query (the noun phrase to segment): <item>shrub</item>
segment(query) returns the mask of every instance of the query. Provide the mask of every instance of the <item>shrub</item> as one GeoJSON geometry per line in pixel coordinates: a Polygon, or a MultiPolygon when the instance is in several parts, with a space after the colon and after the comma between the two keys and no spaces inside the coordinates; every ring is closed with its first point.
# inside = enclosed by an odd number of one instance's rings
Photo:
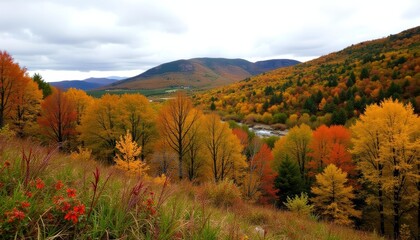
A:
{"type": "Polygon", "coordinates": [[[212,204],[217,207],[230,207],[239,202],[241,198],[241,194],[239,189],[233,182],[226,180],[216,183],[207,183],[203,185],[200,193],[200,197],[204,200],[208,201],[212,204]]]}
{"type": "Polygon", "coordinates": [[[288,202],[284,203],[289,210],[293,212],[295,212],[299,214],[308,215],[313,211],[313,206],[308,203],[308,196],[307,194],[302,192],[300,195],[296,195],[293,198],[287,197],[287,201],[288,202]]]}

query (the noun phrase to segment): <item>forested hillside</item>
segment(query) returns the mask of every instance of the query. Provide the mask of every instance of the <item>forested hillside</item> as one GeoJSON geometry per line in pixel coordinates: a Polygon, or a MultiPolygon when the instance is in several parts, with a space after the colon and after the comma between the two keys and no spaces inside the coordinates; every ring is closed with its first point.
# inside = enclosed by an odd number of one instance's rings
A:
{"type": "Polygon", "coordinates": [[[366,106],[373,103],[378,103],[383,99],[391,97],[413,105],[416,113],[420,113],[420,26],[382,39],[363,42],[308,62],[291,67],[279,69],[246,79],[238,83],[196,95],[194,99],[195,103],[207,109],[214,109],[223,115],[225,119],[232,119],[249,123],[256,122],[262,122],[270,124],[288,122],[290,127],[300,121],[315,126],[322,124],[345,124],[347,120],[357,117],[363,112],[366,106]]]}

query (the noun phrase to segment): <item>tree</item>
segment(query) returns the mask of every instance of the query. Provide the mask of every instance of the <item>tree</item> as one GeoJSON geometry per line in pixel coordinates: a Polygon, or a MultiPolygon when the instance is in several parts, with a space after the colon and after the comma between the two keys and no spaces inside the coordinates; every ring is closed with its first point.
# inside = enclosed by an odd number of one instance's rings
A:
{"type": "Polygon", "coordinates": [[[394,238],[398,238],[400,230],[401,219],[409,210],[415,206],[419,206],[420,200],[413,191],[414,184],[419,182],[419,166],[418,153],[420,145],[420,118],[413,112],[413,108],[409,105],[404,105],[397,100],[388,99],[382,102],[378,105],[374,104],[367,107],[365,112],[351,129],[353,138],[352,139],[353,147],[352,152],[356,157],[358,161],[358,165],[363,175],[363,180],[372,186],[371,193],[367,200],[368,204],[377,206],[380,216],[380,231],[383,235],[385,231],[385,215],[392,216],[393,230],[394,238]],[[390,200],[390,207],[385,207],[385,198],[390,200]],[[391,211],[384,211],[388,209],[391,211]]]}
{"type": "Polygon", "coordinates": [[[80,125],[82,117],[85,113],[87,107],[93,102],[93,98],[91,96],[87,95],[85,91],[73,88],[69,88],[65,93],[65,94],[75,105],[77,117],[77,125],[80,125]]]}
{"type": "Polygon", "coordinates": [[[351,154],[347,151],[345,146],[342,144],[338,143],[334,143],[332,146],[327,158],[324,161],[326,165],[333,164],[335,165],[343,171],[350,175],[354,175],[355,166],[352,161],[351,154]]]}
{"type": "Polygon", "coordinates": [[[76,131],[76,124],[77,116],[75,106],[65,94],[60,90],[55,90],[52,95],[48,96],[41,105],[41,115],[38,119],[38,123],[43,127],[43,133],[49,138],[58,143],[61,149],[63,142],[67,140],[70,136],[75,135],[76,131]]]}
{"type": "Polygon", "coordinates": [[[245,176],[245,180],[243,184],[244,192],[246,198],[258,200],[262,203],[267,203],[274,202],[277,190],[274,187],[274,181],[276,174],[272,168],[272,162],[274,158],[272,153],[270,149],[266,143],[262,143],[257,153],[252,157],[248,161],[248,170],[245,176]]]}
{"type": "Polygon", "coordinates": [[[190,138],[191,145],[189,149],[186,154],[186,167],[189,181],[197,180],[201,175],[202,170],[205,164],[205,157],[203,156],[204,148],[204,138],[206,137],[204,134],[204,129],[201,128],[201,121],[197,121],[193,126],[191,131],[188,134],[188,138],[190,138]]]}
{"type": "Polygon", "coordinates": [[[330,128],[324,125],[322,125],[315,130],[312,135],[312,140],[309,146],[311,152],[307,154],[311,157],[311,161],[308,164],[309,172],[310,176],[314,176],[319,173],[322,172],[325,166],[325,158],[328,157],[329,153],[331,150],[331,139],[330,128]]]}
{"type": "Polygon", "coordinates": [[[288,155],[292,161],[298,164],[300,175],[307,186],[309,183],[309,178],[307,174],[308,168],[308,163],[310,159],[308,155],[310,151],[309,147],[312,137],[312,131],[308,125],[304,124],[299,125],[301,126],[296,126],[291,129],[287,135],[276,142],[275,146],[273,150],[277,156],[281,155],[280,159],[286,155],[288,155]]]}
{"type": "Polygon", "coordinates": [[[275,177],[274,185],[277,190],[278,202],[278,207],[283,206],[283,203],[286,202],[288,197],[292,197],[304,191],[304,183],[300,175],[300,172],[298,166],[295,162],[291,161],[287,154],[279,165],[278,169],[278,173],[276,179],[275,177]]]}
{"type": "Polygon", "coordinates": [[[115,95],[105,94],[101,98],[96,100],[86,108],[86,113],[82,116],[81,123],[79,130],[81,133],[80,138],[96,155],[100,159],[106,160],[110,164],[114,162],[116,141],[123,132],[118,128],[119,110],[119,96],[115,95]]]}
{"type": "Polygon", "coordinates": [[[338,108],[340,109],[334,111],[331,118],[331,124],[336,125],[345,125],[345,124],[347,120],[347,115],[346,111],[342,108],[338,108]]]}
{"type": "Polygon", "coordinates": [[[324,167],[330,164],[334,164],[350,175],[354,175],[353,171],[355,167],[352,161],[350,153],[346,150],[350,147],[350,141],[351,135],[349,130],[342,126],[336,125],[329,127],[322,125],[316,129],[313,133],[311,142],[309,148],[312,150],[307,154],[311,157],[311,161],[308,163],[309,173],[310,176],[314,176],[319,173],[323,171],[324,167]]]}
{"type": "Polygon", "coordinates": [[[36,124],[36,120],[41,108],[40,106],[42,99],[42,92],[38,88],[36,83],[29,77],[25,75],[16,85],[18,90],[14,93],[13,104],[10,113],[10,117],[13,128],[19,137],[24,137],[30,129],[36,124]]]}
{"type": "Polygon", "coordinates": [[[222,122],[219,116],[215,114],[211,114],[207,116],[203,122],[203,132],[204,136],[203,140],[209,160],[210,168],[212,172],[212,178],[216,183],[229,177],[237,181],[237,172],[246,165],[243,157],[241,154],[243,148],[240,143],[239,139],[233,133],[229,128],[227,123],[222,122]]]}
{"type": "Polygon", "coordinates": [[[120,140],[116,142],[116,147],[121,154],[116,154],[115,161],[117,167],[125,170],[129,173],[132,173],[136,175],[141,175],[139,176],[145,175],[146,171],[147,171],[148,167],[145,163],[139,160],[138,157],[141,152],[141,147],[139,147],[135,141],[134,142],[129,131],[128,130],[125,136],[120,136],[120,140]]]}
{"type": "Polygon", "coordinates": [[[360,217],[362,212],[355,210],[351,200],[354,198],[353,189],[351,186],[346,186],[347,178],[347,174],[333,164],[329,164],[324,170],[323,173],[316,175],[316,184],[310,189],[315,196],[312,200],[316,209],[320,212],[320,214],[335,223],[343,225],[350,225],[352,222],[349,217],[360,217]]]}
{"type": "Polygon", "coordinates": [[[137,142],[142,148],[142,151],[140,157],[143,162],[145,159],[152,151],[152,143],[156,137],[157,134],[156,129],[156,116],[155,112],[151,107],[148,100],[145,96],[138,94],[125,94],[120,97],[119,102],[118,114],[119,118],[118,122],[120,122],[123,131],[130,131],[133,140],[137,142]]]}
{"type": "Polygon", "coordinates": [[[178,154],[178,175],[179,179],[183,179],[183,160],[186,153],[189,149],[191,145],[191,138],[187,136],[195,122],[200,118],[200,112],[193,108],[191,101],[184,93],[178,92],[175,98],[170,100],[162,108],[158,120],[159,125],[162,136],[167,142],[170,147],[178,154]]]}
{"type": "Polygon", "coordinates": [[[0,128],[4,127],[6,119],[9,115],[13,107],[13,100],[17,92],[19,87],[19,83],[24,76],[26,70],[20,68],[20,67],[6,51],[0,51],[0,128]]]}
{"type": "Polygon", "coordinates": [[[42,90],[43,99],[44,99],[48,96],[52,94],[52,89],[50,84],[44,81],[44,80],[40,74],[39,73],[35,73],[32,78],[34,82],[36,82],[38,85],[38,89],[42,90]]]}
{"type": "Polygon", "coordinates": [[[274,182],[277,176],[277,173],[273,170],[272,166],[273,160],[274,159],[271,151],[268,146],[269,145],[264,144],[262,149],[260,150],[260,154],[262,159],[265,163],[264,162],[262,168],[261,185],[261,190],[262,194],[259,200],[260,203],[266,204],[270,203],[271,204],[276,202],[276,195],[278,191],[274,186],[274,182]]]}

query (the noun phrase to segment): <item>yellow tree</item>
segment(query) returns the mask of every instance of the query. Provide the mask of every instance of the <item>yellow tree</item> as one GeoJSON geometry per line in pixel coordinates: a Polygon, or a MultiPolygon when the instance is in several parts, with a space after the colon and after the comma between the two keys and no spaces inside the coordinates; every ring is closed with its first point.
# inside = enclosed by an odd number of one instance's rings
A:
{"type": "Polygon", "coordinates": [[[160,132],[162,136],[168,144],[171,149],[177,153],[178,159],[178,175],[179,179],[183,179],[183,164],[184,156],[191,146],[191,137],[187,136],[192,130],[195,123],[200,118],[200,112],[193,108],[191,101],[184,93],[178,92],[174,99],[170,99],[162,108],[158,117],[158,123],[160,128],[160,132]]]}
{"type": "Polygon", "coordinates": [[[156,116],[155,112],[151,107],[148,100],[145,96],[138,94],[125,94],[120,97],[118,110],[119,120],[123,131],[130,131],[133,140],[137,142],[142,148],[142,151],[140,157],[144,162],[147,155],[152,152],[152,143],[155,138],[157,134],[156,129],[156,116]]]}
{"type": "Polygon", "coordinates": [[[204,136],[204,145],[209,158],[210,167],[212,174],[212,178],[215,182],[222,181],[227,178],[232,178],[237,182],[238,174],[246,165],[244,156],[242,156],[242,146],[239,140],[229,127],[227,123],[222,122],[220,118],[215,114],[209,114],[206,118],[203,124],[204,136]]]}
{"type": "Polygon", "coordinates": [[[84,115],[87,108],[93,101],[93,98],[86,93],[85,91],[73,88],[69,88],[65,93],[65,94],[74,104],[76,109],[77,117],[77,125],[80,125],[81,123],[82,116],[84,115]]]}
{"type": "Polygon", "coordinates": [[[409,105],[404,105],[396,100],[389,99],[382,102],[378,105],[371,105],[367,107],[365,112],[351,129],[352,131],[352,141],[354,146],[352,152],[358,161],[358,166],[363,175],[363,179],[373,187],[370,195],[367,200],[368,204],[378,206],[378,210],[380,215],[380,231],[383,235],[385,231],[385,219],[384,215],[388,215],[392,217],[394,239],[398,237],[400,230],[401,219],[409,210],[415,206],[419,207],[419,202],[418,191],[414,193],[413,189],[419,178],[419,158],[420,142],[419,138],[420,134],[420,118],[413,112],[413,108],[409,105]],[[386,207],[385,199],[389,199],[391,205],[386,207]]]}
{"type": "Polygon", "coordinates": [[[10,117],[12,122],[13,129],[16,131],[18,136],[23,137],[28,132],[30,128],[34,127],[34,123],[36,123],[36,119],[41,109],[40,105],[42,100],[42,91],[38,89],[38,85],[30,77],[25,75],[17,84],[17,89],[14,95],[13,101],[13,105],[11,109],[10,117]]]}
{"type": "Polygon", "coordinates": [[[320,212],[321,215],[338,224],[345,225],[351,225],[352,223],[350,217],[361,217],[361,212],[354,209],[354,206],[351,200],[354,198],[353,189],[351,186],[346,186],[347,180],[347,174],[333,164],[331,164],[326,167],[322,173],[316,175],[316,184],[310,189],[315,196],[312,200],[316,209],[320,212]]]}
{"type": "Polygon", "coordinates": [[[299,125],[292,128],[286,136],[277,141],[274,147],[273,151],[275,159],[277,164],[287,155],[293,161],[297,163],[302,178],[308,186],[309,183],[309,178],[307,173],[308,167],[309,158],[308,154],[310,151],[309,145],[311,141],[312,137],[312,131],[308,125],[304,124],[299,125]]]}
{"type": "Polygon", "coordinates": [[[140,175],[140,176],[145,175],[147,170],[148,170],[148,166],[142,161],[138,157],[141,152],[141,147],[139,147],[135,141],[134,142],[129,131],[128,130],[125,136],[120,136],[120,140],[116,142],[116,147],[120,153],[120,154],[117,153],[115,158],[116,166],[121,169],[126,170],[129,174],[140,175]]]}
{"type": "Polygon", "coordinates": [[[119,106],[119,96],[106,94],[95,101],[87,107],[86,112],[82,117],[79,129],[81,133],[80,137],[87,147],[91,148],[93,152],[100,158],[107,160],[108,163],[112,163],[115,155],[115,150],[116,142],[121,133],[120,129],[118,128],[119,106]]]}

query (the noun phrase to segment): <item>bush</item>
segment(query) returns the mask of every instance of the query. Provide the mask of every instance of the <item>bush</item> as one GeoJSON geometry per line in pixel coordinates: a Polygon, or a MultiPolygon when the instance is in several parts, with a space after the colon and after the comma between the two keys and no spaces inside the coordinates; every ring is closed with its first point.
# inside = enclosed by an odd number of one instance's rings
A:
{"type": "Polygon", "coordinates": [[[216,183],[207,183],[203,185],[200,193],[199,194],[203,201],[208,201],[212,204],[217,207],[231,207],[236,203],[240,202],[241,198],[241,194],[239,189],[233,182],[226,180],[216,183]]]}
{"type": "Polygon", "coordinates": [[[274,113],[273,119],[274,123],[280,123],[285,124],[288,117],[287,114],[283,113],[276,113],[275,115],[274,113]]]}
{"type": "Polygon", "coordinates": [[[287,197],[287,201],[288,202],[284,203],[289,210],[296,213],[306,215],[310,215],[313,210],[313,206],[308,203],[308,196],[307,194],[302,192],[300,195],[296,195],[293,198],[287,197]]]}

